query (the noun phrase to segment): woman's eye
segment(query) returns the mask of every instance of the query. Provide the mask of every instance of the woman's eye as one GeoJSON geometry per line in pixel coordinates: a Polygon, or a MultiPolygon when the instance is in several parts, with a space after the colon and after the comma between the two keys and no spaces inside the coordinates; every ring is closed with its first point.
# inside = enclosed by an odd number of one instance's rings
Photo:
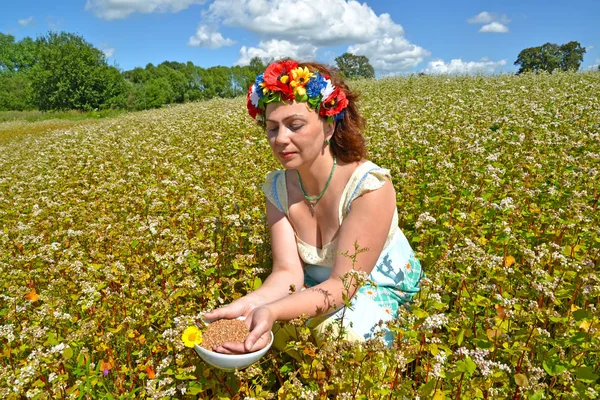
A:
{"type": "Polygon", "coordinates": [[[290,130],[295,131],[296,131],[302,128],[304,126],[301,124],[297,125],[294,125],[290,126],[290,130]]]}

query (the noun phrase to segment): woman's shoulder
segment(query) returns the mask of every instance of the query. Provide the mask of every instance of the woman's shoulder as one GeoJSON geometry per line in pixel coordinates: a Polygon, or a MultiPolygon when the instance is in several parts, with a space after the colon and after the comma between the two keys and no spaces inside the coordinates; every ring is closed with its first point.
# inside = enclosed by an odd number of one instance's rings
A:
{"type": "Polygon", "coordinates": [[[391,181],[391,176],[389,170],[381,167],[370,160],[363,160],[355,169],[348,181],[342,197],[343,203],[343,207],[342,212],[347,213],[350,209],[351,202],[357,198],[365,194],[379,189],[384,186],[387,181],[391,181]]]}
{"type": "Polygon", "coordinates": [[[357,166],[347,184],[347,188],[353,190],[358,196],[358,192],[363,192],[371,190],[375,190],[383,186],[387,180],[391,180],[391,175],[389,170],[380,166],[369,160],[365,160],[357,166]]]}

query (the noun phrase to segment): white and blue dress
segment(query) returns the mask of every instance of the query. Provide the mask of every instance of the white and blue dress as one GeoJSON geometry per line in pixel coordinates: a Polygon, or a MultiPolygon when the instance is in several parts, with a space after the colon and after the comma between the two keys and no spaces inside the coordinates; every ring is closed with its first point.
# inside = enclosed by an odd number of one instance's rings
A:
{"type": "MultiPolygon", "coordinates": [[[[399,308],[403,304],[409,302],[420,289],[420,281],[423,274],[420,263],[405,236],[398,226],[398,214],[396,209],[393,218],[384,247],[369,278],[375,285],[368,284],[359,288],[352,299],[350,308],[343,307],[324,317],[318,317],[318,324],[309,324],[317,342],[321,342],[324,329],[333,322],[340,320],[342,315],[345,329],[345,337],[349,340],[363,341],[373,337],[374,333],[385,328],[380,326],[379,321],[388,321],[396,316],[399,308]]],[[[381,168],[372,162],[366,161],[355,170],[343,191],[339,204],[339,220],[341,224],[350,211],[352,201],[363,194],[381,188],[387,180],[392,180],[388,169],[381,168]]],[[[331,273],[336,252],[337,238],[320,248],[305,243],[296,235],[298,252],[305,265],[304,272],[305,286],[310,287],[325,281],[331,273]]],[[[289,218],[287,189],[284,169],[269,173],[263,186],[266,198],[289,218]]],[[[394,338],[391,332],[385,331],[384,339],[389,346],[394,338]]]]}

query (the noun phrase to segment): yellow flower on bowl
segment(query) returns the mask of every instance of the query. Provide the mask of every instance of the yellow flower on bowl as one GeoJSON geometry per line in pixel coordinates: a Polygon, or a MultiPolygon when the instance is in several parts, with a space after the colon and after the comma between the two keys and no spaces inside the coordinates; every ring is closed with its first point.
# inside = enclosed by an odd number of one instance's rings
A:
{"type": "Polygon", "coordinates": [[[194,326],[190,326],[184,330],[182,336],[182,340],[185,346],[193,349],[195,344],[201,345],[202,341],[202,333],[198,327],[194,326]]]}

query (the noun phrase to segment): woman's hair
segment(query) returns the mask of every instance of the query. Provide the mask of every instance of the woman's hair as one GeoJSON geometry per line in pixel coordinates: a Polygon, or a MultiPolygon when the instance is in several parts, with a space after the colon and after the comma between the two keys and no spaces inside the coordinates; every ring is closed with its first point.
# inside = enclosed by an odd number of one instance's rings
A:
{"type": "Polygon", "coordinates": [[[333,154],[339,159],[345,162],[354,162],[359,161],[365,158],[367,154],[365,144],[365,139],[362,133],[365,126],[365,120],[360,114],[357,106],[358,94],[350,90],[337,70],[320,63],[312,62],[298,62],[299,67],[306,67],[311,71],[317,71],[323,75],[329,75],[333,85],[343,90],[348,100],[348,104],[344,111],[344,115],[342,119],[336,123],[334,133],[330,141],[330,147],[333,154]]]}

